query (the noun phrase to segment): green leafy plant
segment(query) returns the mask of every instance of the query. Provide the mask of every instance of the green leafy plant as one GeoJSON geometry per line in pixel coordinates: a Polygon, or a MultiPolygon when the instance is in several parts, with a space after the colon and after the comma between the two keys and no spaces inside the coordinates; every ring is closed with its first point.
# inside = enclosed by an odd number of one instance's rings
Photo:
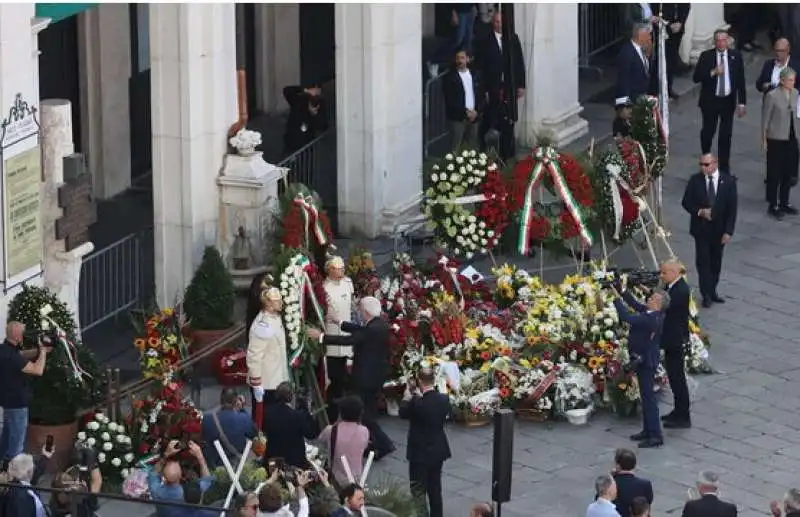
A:
{"type": "MultiPolygon", "coordinates": [[[[204,495],[203,500],[203,504],[211,504],[220,500],[224,500],[232,483],[231,479],[224,467],[220,466],[213,471],[215,477],[215,481],[204,495]]],[[[263,465],[254,460],[248,460],[245,465],[239,480],[240,484],[245,491],[253,491],[268,478],[266,470],[263,465]]]]}
{"type": "Polygon", "coordinates": [[[384,476],[376,482],[370,482],[366,492],[366,504],[370,507],[375,507],[399,516],[411,517],[427,515],[426,503],[415,499],[407,489],[407,485],[396,478],[384,476]]]}
{"type": "Polygon", "coordinates": [[[51,291],[42,287],[24,285],[21,292],[15,296],[9,305],[8,321],[18,321],[25,324],[26,332],[23,346],[32,348],[37,346],[37,336],[42,332],[42,323],[41,308],[49,304],[52,309],[48,317],[59,325],[73,345],[75,357],[83,370],[90,375],[83,375],[83,383],[76,378],[64,347],[59,344],[47,358],[44,374],[40,377],[33,377],[31,381],[31,395],[29,419],[32,424],[41,425],[62,425],[75,421],[77,412],[82,409],[88,409],[102,400],[104,379],[91,351],[76,339],[75,321],[67,306],[51,291]]]}
{"type": "Polygon", "coordinates": [[[211,245],[205,248],[202,261],[186,290],[183,302],[183,307],[187,315],[190,327],[195,330],[223,330],[232,326],[235,294],[233,279],[218,250],[211,245]]]}

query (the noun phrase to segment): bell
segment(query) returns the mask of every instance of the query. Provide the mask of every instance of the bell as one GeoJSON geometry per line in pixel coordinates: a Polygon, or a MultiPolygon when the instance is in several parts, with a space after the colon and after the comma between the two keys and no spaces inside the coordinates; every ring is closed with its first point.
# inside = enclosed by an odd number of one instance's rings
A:
{"type": "Polygon", "coordinates": [[[231,250],[232,263],[235,270],[244,270],[249,269],[252,255],[251,252],[251,244],[245,233],[244,227],[239,225],[231,250]]]}

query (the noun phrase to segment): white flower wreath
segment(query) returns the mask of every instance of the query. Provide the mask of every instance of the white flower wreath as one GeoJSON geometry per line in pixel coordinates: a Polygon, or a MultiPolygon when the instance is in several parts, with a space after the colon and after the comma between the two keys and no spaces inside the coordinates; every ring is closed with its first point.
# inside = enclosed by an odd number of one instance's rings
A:
{"type": "Polygon", "coordinates": [[[469,205],[486,201],[482,194],[473,195],[483,183],[488,173],[497,170],[497,165],[493,163],[485,153],[479,153],[474,150],[465,150],[459,153],[446,155],[442,163],[434,165],[429,176],[429,185],[425,192],[422,207],[430,228],[436,232],[437,244],[459,256],[470,259],[476,254],[484,254],[495,245],[499,236],[483,219],[474,215],[469,205]]]}
{"type": "Polygon", "coordinates": [[[282,297],[284,306],[283,311],[283,319],[288,338],[288,343],[291,350],[296,350],[300,345],[301,332],[303,327],[302,320],[302,312],[301,299],[303,295],[301,291],[305,279],[304,270],[301,262],[306,259],[303,255],[300,254],[293,256],[286,268],[281,275],[280,280],[280,290],[282,297]]]}

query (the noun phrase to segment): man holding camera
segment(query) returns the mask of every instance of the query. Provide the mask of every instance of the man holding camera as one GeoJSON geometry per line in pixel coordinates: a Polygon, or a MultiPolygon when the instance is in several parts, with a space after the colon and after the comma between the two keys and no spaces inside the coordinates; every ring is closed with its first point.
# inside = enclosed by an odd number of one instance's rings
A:
{"type": "Polygon", "coordinates": [[[660,344],[664,317],[663,312],[668,304],[668,294],[660,291],[650,295],[645,305],[636,300],[625,288],[625,281],[613,287],[616,295],[614,305],[621,319],[630,325],[628,343],[631,366],[635,368],[640,392],[643,420],[643,431],[631,436],[631,440],[638,441],[639,448],[653,448],[663,446],[663,438],[659,417],[659,411],[654,389],[654,381],[660,358],[660,344]],[[626,307],[626,303],[630,306],[633,312],[626,307]]]}
{"type": "Polygon", "coordinates": [[[286,124],[284,138],[284,151],[287,156],[305,146],[326,130],[328,125],[322,105],[322,90],[318,87],[304,88],[300,86],[286,86],[283,90],[284,97],[290,107],[290,112],[286,124]]]}
{"type": "Polygon", "coordinates": [[[23,343],[25,327],[22,322],[12,321],[6,326],[6,339],[0,346],[0,405],[3,409],[3,425],[0,437],[0,462],[5,463],[23,452],[28,424],[28,408],[30,396],[29,376],[41,376],[44,371],[46,358],[51,349],[40,342],[38,350],[32,351],[21,351],[20,347],[23,343]]]}
{"type": "MultiPolygon", "coordinates": [[[[148,485],[151,499],[155,501],[161,500],[163,501],[184,502],[184,491],[181,483],[183,475],[180,463],[174,457],[184,448],[178,440],[170,440],[161,458],[148,476],[148,485]]],[[[198,482],[201,493],[206,492],[214,481],[200,447],[191,440],[186,446],[200,467],[200,478],[198,482]]],[[[157,506],[156,517],[175,517],[180,514],[177,507],[163,506],[157,506]]]]}

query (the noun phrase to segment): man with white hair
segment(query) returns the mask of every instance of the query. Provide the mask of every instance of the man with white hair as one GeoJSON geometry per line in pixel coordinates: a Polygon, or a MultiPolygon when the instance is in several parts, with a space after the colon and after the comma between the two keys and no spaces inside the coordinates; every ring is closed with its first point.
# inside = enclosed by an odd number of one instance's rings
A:
{"type": "MultiPolygon", "coordinates": [[[[796,517],[800,516],[800,489],[792,488],[785,494],[783,503],[784,505],[785,517],[796,517]]],[[[779,503],[773,500],[770,504],[770,511],[773,517],[781,517],[782,513],[779,503]]]]}
{"type": "Polygon", "coordinates": [[[699,474],[696,485],[700,498],[689,501],[685,504],[681,517],[737,517],[737,509],[734,504],[720,500],[718,495],[719,489],[719,476],[715,473],[711,471],[704,471],[699,474]]]}
{"type": "Polygon", "coordinates": [[[336,326],[350,335],[331,335],[314,328],[308,328],[308,334],[314,339],[318,339],[322,345],[335,345],[352,347],[354,356],[352,377],[353,387],[364,403],[363,423],[370,431],[372,446],[376,453],[376,460],[396,450],[394,444],[377,423],[377,397],[381,391],[389,373],[389,350],[390,330],[387,322],[381,318],[382,309],[380,301],[374,297],[368,296],[361,299],[358,308],[362,321],[366,322],[363,326],[347,321],[335,321],[336,326]]]}
{"type": "Polygon", "coordinates": [[[47,515],[44,503],[36,492],[31,489],[31,481],[34,475],[35,465],[33,457],[27,454],[19,454],[10,461],[8,467],[8,472],[13,484],[18,485],[10,490],[6,497],[4,511],[6,515],[43,517],[47,515]]]}
{"type": "Polygon", "coordinates": [[[596,478],[595,483],[595,490],[598,498],[587,507],[586,517],[621,517],[613,502],[617,496],[617,485],[612,475],[605,474],[596,478]]]}
{"type": "MultiPolygon", "coordinates": [[[[338,322],[351,320],[353,305],[354,286],[352,280],[345,275],[345,263],[341,257],[333,256],[326,261],[326,279],[323,284],[327,303],[327,310],[325,328],[325,333],[329,335],[347,335],[341,329],[338,322]]],[[[329,419],[334,422],[338,417],[338,408],[335,402],[344,395],[348,381],[347,364],[352,361],[353,353],[352,346],[328,345],[325,350],[327,373],[330,383],[326,393],[329,419]]]]}

